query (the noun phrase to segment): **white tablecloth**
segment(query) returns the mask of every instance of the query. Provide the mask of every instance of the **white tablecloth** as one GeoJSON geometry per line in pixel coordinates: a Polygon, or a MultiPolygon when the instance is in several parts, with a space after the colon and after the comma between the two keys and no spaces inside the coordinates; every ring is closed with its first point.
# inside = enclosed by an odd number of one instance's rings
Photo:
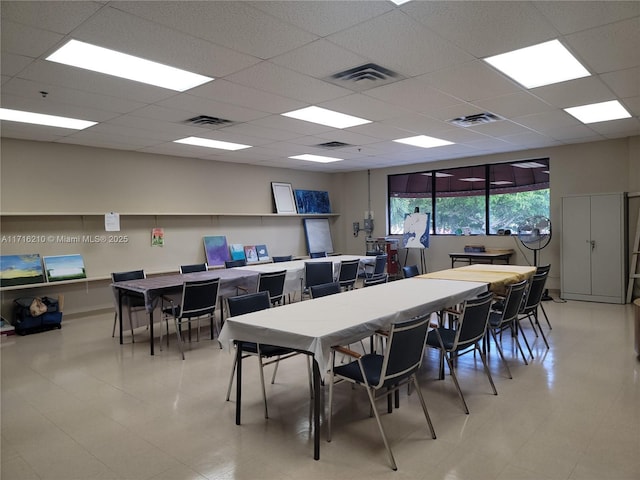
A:
{"type": "Polygon", "coordinates": [[[219,338],[223,346],[230,348],[233,340],[248,341],[291,348],[312,353],[320,368],[320,373],[324,374],[332,346],[353,343],[370,335],[378,329],[388,327],[391,323],[405,320],[420,314],[435,312],[456,304],[487,290],[487,284],[474,282],[410,278],[376,286],[358,289],[329,296],[290,304],[227,319],[219,338]]]}

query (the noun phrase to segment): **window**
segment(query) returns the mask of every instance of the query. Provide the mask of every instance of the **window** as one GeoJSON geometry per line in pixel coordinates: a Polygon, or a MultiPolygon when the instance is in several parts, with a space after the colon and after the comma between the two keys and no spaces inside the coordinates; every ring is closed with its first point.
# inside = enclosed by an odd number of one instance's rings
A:
{"type": "Polygon", "coordinates": [[[536,215],[549,216],[549,159],[484,165],[388,176],[390,234],[403,234],[404,216],[415,211],[431,212],[432,223],[430,231],[437,234],[497,234],[499,230],[511,230],[514,234],[524,219],[536,215]]]}

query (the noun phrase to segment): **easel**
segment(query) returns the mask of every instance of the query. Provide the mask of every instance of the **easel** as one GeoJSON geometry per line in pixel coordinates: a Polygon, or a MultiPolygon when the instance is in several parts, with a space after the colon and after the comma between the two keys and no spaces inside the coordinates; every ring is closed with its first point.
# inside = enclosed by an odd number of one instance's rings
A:
{"type": "Polygon", "coordinates": [[[406,247],[401,247],[406,249],[405,259],[403,263],[403,266],[407,266],[407,261],[409,253],[409,250],[419,250],[420,252],[420,270],[421,274],[428,273],[427,269],[426,260],[426,256],[425,252],[426,248],[406,247]]]}

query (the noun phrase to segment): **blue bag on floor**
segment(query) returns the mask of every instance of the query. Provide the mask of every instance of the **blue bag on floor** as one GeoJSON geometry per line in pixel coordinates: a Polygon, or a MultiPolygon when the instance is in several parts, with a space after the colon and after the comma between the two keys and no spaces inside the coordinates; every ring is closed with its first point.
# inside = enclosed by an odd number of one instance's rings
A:
{"type": "Polygon", "coordinates": [[[55,329],[61,329],[62,313],[59,309],[59,303],[57,299],[46,297],[40,299],[46,310],[42,313],[34,315],[31,307],[36,297],[23,297],[14,300],[16,306],[13,326],[14,325],[17,334],[24,335],[55,329]]]}

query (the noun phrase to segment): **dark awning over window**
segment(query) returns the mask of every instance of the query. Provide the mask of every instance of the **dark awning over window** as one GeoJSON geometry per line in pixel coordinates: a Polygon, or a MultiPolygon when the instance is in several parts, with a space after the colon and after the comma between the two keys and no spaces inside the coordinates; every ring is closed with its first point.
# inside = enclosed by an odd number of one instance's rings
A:
{"type": "Polygon", "coordinates": [[[389,195],[395,197],[430,198],[432,190],[432,179],[435,175],[436,191],[438,196],[458,196],[485,195],[487,175],[489,176],[489,187],[494,194],[536,190],[549,188],[549,159],[538,159],[523,162],[517,162],[467,167],[389,176],[389,195]]]}

